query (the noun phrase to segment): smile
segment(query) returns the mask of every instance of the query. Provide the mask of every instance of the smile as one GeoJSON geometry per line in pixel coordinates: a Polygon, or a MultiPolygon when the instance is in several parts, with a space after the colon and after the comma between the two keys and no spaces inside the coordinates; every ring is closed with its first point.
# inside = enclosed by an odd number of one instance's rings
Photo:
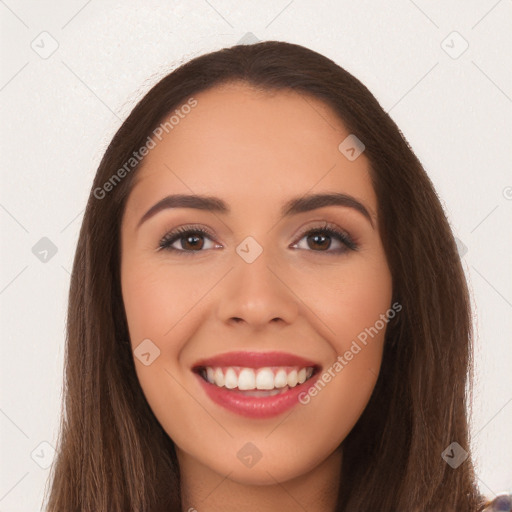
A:
{"type": "Polygon", "coordinates": [[[281,414],[298,403],[298,395],[309,387],[319,375],[320,366],[315,363],[293,355],[275,352],[271,353],[238,352],[221,355],[195,364],[193,370],[206,394],[213,402],[231,411],[244,416],[255,418],[268,418],[281,414]]]}

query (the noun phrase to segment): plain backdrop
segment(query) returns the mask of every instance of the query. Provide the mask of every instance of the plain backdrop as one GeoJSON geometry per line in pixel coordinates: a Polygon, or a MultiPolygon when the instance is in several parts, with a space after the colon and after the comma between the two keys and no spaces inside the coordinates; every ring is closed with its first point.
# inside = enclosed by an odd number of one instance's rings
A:
{"type": "Polygon", "coordinates": [[[435,185],[460,246],[460,253],[472,293],[476,334],[476,378],[472,428],[474,453],[481,490],[491,498],[498,492],[512,491],[512,281],[511,276],[512,148],[511,0],[453,1],[400,0],[354,1],[271,0],[243,2],[232,0],[158,1],[68,0],[34,2],[7,0],[0,2],[2,56],[0,73],[1,163],[0,220],[2,237],[2,259],[0,279],[1,327],[0,366],[1,370],[0,425],[1,451],[0,512],[39,511],[57,437],[61,398],[67,297],[71,266],[85,205],[99,161],[112,136],[138,100],[162,76],[192,57],[240,42],[275,39],[301,44],[328,56],[362,81],[397,123],[415,151],[435,185]],[[41,260],[41,246],[50,251],[41,260]]]}

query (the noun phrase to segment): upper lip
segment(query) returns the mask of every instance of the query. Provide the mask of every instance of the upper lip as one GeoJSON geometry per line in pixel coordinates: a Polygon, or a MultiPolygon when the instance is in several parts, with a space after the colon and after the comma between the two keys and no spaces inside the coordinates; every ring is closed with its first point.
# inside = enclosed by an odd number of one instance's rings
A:
{"type": "Polygon", "coordinates": [[[297,366],[301,368],[306,367],[313,367],[317,370],[320,366],[318,363],[296,355],[288,353],[275,351],[271,352],[238,351],[215,355],[215,356],[199,360],[193,365],[192,369],[197,369],[207,367],[222,367],[233,366],[251,368],[256,368],[276,366],[297,366]]]}

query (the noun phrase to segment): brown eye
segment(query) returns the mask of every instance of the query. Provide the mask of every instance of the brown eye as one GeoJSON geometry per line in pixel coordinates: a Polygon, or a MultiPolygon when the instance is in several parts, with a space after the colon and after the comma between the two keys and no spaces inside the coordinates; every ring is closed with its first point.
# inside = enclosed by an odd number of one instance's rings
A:
{"type": "Polygon", "coordinates": [[[329,248],[331,244],[331,240],[329,236],[322,234],[318,234],[319,232],[314,233],[316,234],[311,234],[307,236],[308,244],[310,248],[324,250],[329,248]]]}
{"type": "Polygon", "coordinates": [[[350,250],[357,250],[358,246],[346,232],[337,229],[326,225],[325,227],[315,228],[310,230],[303,234],[300,240],[306,239],[306,247],[300,245],[300,241],[293,246],[300,249],[309,249],[315,252],[325,252],[331,254],[341,254],[350,250]],[[332,247],[334,243],[334,249],[332,247]]]}
{"type": "Polygon", "coordinates": [[[201,228],[179,228],[167,234],[159,243],[159,250],[163,249],[164,250],[188,253],[195,252],[201,252],[204,248],[209,249],[214,248],[210,245],[209,247],[204,247],[207,245],[206,240],[209,240],[211,244],[216,245],[212,242],[210,233],[201,228]]]}
{"type": "Polygon", "coordinates": [[[204,244],[204,240],[201,235],[195,234],[191,234],[184,236],[180,237],[181,241],[181,248],[185,250],[200,250],[204,244]]]}

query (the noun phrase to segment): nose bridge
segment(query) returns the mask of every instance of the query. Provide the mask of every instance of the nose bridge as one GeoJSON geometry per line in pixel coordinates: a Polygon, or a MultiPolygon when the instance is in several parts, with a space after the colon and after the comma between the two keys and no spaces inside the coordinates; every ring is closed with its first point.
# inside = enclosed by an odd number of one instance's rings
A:
{"type": "Polygon", "coordinates": [[[298,311],[297,299],[286,284],[286,278],[276,264],[271,251],[262,248],[258,249],[253,240],[244,240],[238,247],[234,259],[234,269],[228,274],[225,287],[221,295],[218,313],[221,321],[226,322],[243,322],[254,327],[264,326],[268,323],[280,321],[287,323],[292,323],[298,311]]]}

